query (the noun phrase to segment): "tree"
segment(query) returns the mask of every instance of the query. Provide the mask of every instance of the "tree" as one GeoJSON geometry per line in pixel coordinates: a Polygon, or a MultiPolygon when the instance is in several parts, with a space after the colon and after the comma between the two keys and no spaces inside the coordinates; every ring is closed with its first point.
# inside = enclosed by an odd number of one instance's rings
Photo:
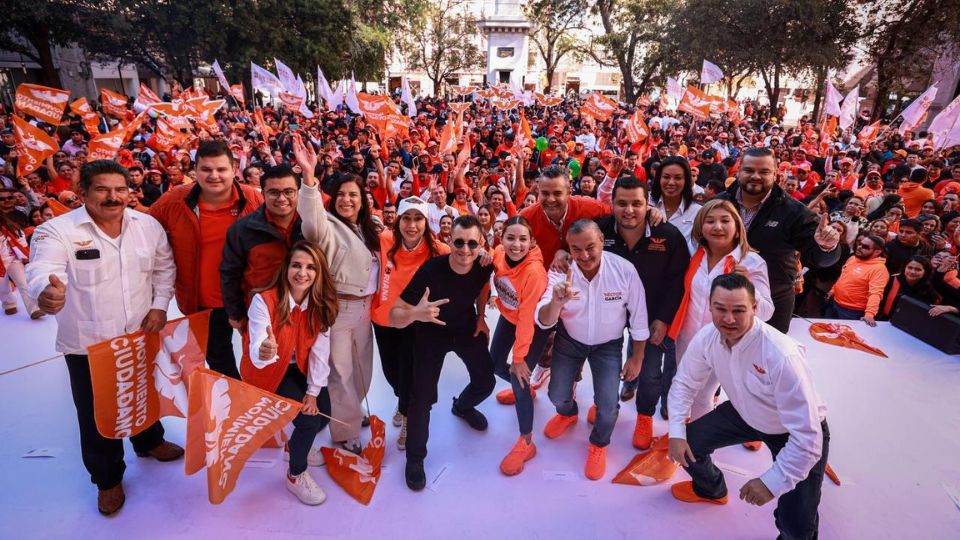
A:
{"type": "Polygon", "coordinates": [[[65,46],[83,37],[85,29],[76,23],[73,10],[64,1],[36,0],[11,0],[9,5],[4,10],[4,20],[0,28],[0,50],[6,50],[20,54],[39,64],[41,71],[41,81],[45,86],[62,87],[53,60],[52,46],[65,46]]]}
{"type": "Polygon", "coordinates": [[[396,36],[410,35],[415,24],[423,22],[428,4],[428,0],[355,0],[351,5],[355,15],[357,29],[351,41],[351,57],[360,80],[381,80],[390,55],[400,47],[396,36]]]}
{"type": "Polygon", "coordinates": [[[434,92],[438,94],[442,82],[450,75],[458,71],[474,68],[482,63],[483,58],[475,41],[476,31],[476,20],[469,13],[467,0],[438,0],[427,7],[423,19],[413,22],[408,42],[405,46],[410,69],[422,69],[434,84],[434,92]]]}
{"type": "Polygon", "coordinates": [[[524,6],[524,13],[533,24],[531,36],[545,65],[547,83],[543,92],[549,93],[552,87],[554,74],[561,60],[577,48],[577,41],[573,33],[583,28],[583,19],[588,7],[587,0],[534,0],[524,6]]]}

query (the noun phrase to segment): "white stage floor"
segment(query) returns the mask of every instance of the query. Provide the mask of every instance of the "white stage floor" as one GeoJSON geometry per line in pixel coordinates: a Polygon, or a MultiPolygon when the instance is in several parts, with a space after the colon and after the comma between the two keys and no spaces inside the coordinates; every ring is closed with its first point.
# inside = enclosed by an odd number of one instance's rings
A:
{"type": "MultiPolygon", "coordinates": [[[[247,465],[229,499],[217,507],[207,503],[205,473],[185,477],[182,462],[167,464],[137,459],[127,444],[126,505],[114,518],[103,518],[96,512],[96,490],[81,464],[75,415],[66,368],[60,359],[0,377],[0,407],[7,412],[0,421],[0,470],[4,479],[0,503],[0,538],[279,538],[550,538],[592,539],[635,538],[774,538],[773,503],[758,509],[735,498],[741,485],[770,466],[769,451],[753,453],[739,447],[717,451],[714,459],[736,472],[726,472],[731,499],[725,507],[686,505],[671,498],[668,484],[646,487],[611,484],[612,477],[636,454],[630,443],[636,413],[632,405],[623,406],[610,449],[606,477],[595,483],[584,478],[583,470],[589,426],[583,417],[574,431],[556,442],[544,439],[541,429],[554,410],[544,394],[536,399],[535,438],[539,452],[519,477],[504,478],[497,466],[518,436],[514,408],[498,405],[492,397],[480,406],[492,426],[486,433],[476,433],[449,413],[450,400],[466,382],[466,371],[452,355],[442,376],[439,404],[434,408],[427,471],[430,488],[420,493],[409,492],[403,480],[404,457],[395,447],[396,428],[388,423],[396,403],[378,367],[370,397],[372,410],[387,422],[388,445],[382,478],[370,506],[364,507],[336,486],[323,469],[310,469],[329,497],[320,507],[304,507],[284,488],[284,463],[277,448],[261,450],[255,457],[265,462],[247,465]],[[23,454],[40,449],[50,449],[56,457],[24,458],[23,454]]],[[[795,319],[791,334],[805,343],[820,395],[826,400],[832,437],[829,461],[844,481],[840,488],[825,480],[821,508],[820,537],[852,539],[960,538],[960,506],[948,493],[960,494],[960,362],[883,323],[872,329],[854,322],[859,334],[891,355],[887,359],[815,342],[807,335],[808,323],[795,319]]],[[[55,320],[30,321],[22,310],[17,316],[0,318],[0,372],[53,355],[55,320]]],[[[184,443],[185,425],[182,419],[165,419],[168,440],[184,443]]],[[[584,416],[592,393],[588,374],[578,391],[584,416]]],[[[655,434],[665,433],[666,423],[656,417],[655,434]]],[[[317,445],[330,444],[326,430],[318,438],[317,445]]],[[[687,479],[681,469],[674,480],[687,479]]]]}

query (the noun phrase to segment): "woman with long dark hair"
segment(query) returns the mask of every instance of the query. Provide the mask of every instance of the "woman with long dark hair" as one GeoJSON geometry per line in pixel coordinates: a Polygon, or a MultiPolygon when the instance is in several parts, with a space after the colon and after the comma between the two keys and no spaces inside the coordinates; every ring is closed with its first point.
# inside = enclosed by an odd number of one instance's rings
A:
{"type": "Polygon", "coordinates": [[[929,304],[936,304],[940,297],[932,285],[933,269],[930,259],[915,254],[908,261],[901,273],[891,275],[885,288],[876,320],[888,320],[894,312],[901,297],[906,295],[929,304]]]}
{"type": "Polygon", "coordinates": [[[660,162],[655,174],[650,193],[650,205],[664,213],[668,222],[678,228],[687,240],[692,254],[695,249],[691,234],[694,221],[701,207],[694,199],[693,187],[694,183],[689,162],[681,156],[669,156],[660,162]]]}

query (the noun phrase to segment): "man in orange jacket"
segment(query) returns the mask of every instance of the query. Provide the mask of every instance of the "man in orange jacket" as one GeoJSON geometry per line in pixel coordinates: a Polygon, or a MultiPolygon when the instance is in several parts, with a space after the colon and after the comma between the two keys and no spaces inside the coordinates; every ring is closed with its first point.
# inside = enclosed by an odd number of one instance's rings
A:
{"type": "Polygon", "coordinates": [[[201,143],[196,153],[196,183],[171,188],[151,207],[150,212],[164,227],[172,247],[177,268],[175,290],[178,307],[187,315],[206,309],[211,309],[207,356],[209,367],[220,373],[239,379],[232,341],[233,327],[224,309],[219,272],[227,230],[238,218],[254,211],[263,203],[262,195],[251,186],[241,185],[236,179],[236,171],[231,149],[222,141],[206,141],[201,143]]]}
{"type": "Polygon", "coordinates": [[[871,326],[876,326],[875,320],[889,275],[883,256],[884,252],[884,241],[878,237],[871,235],[860,238],[855,247],[854,255],[844,264],[840,277],[827,295],[831,300],[826,309],[825,316],[833,319],[862,320],[871,326]]]}

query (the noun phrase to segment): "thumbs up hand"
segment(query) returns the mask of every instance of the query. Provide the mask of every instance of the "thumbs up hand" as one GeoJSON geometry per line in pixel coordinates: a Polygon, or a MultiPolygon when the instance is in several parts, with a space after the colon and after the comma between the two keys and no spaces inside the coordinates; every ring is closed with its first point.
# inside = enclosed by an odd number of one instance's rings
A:
{"type": "Polygon", "coordinates": [[[44,313],[51,314],[56,314],[65,306],[66,285],[54,274],[50,274],[49,279],[50,284],[48,284],[38,297],[38,306],[44,313]]]}
{"type": "Polygon", "coordinates": [[[259,348],[258,354],[260,361],[268,361],[272,360],[277,356],[278,348],[277,342],[271,326],[267,326],[267,337],[261,344],[259,348]]]}

